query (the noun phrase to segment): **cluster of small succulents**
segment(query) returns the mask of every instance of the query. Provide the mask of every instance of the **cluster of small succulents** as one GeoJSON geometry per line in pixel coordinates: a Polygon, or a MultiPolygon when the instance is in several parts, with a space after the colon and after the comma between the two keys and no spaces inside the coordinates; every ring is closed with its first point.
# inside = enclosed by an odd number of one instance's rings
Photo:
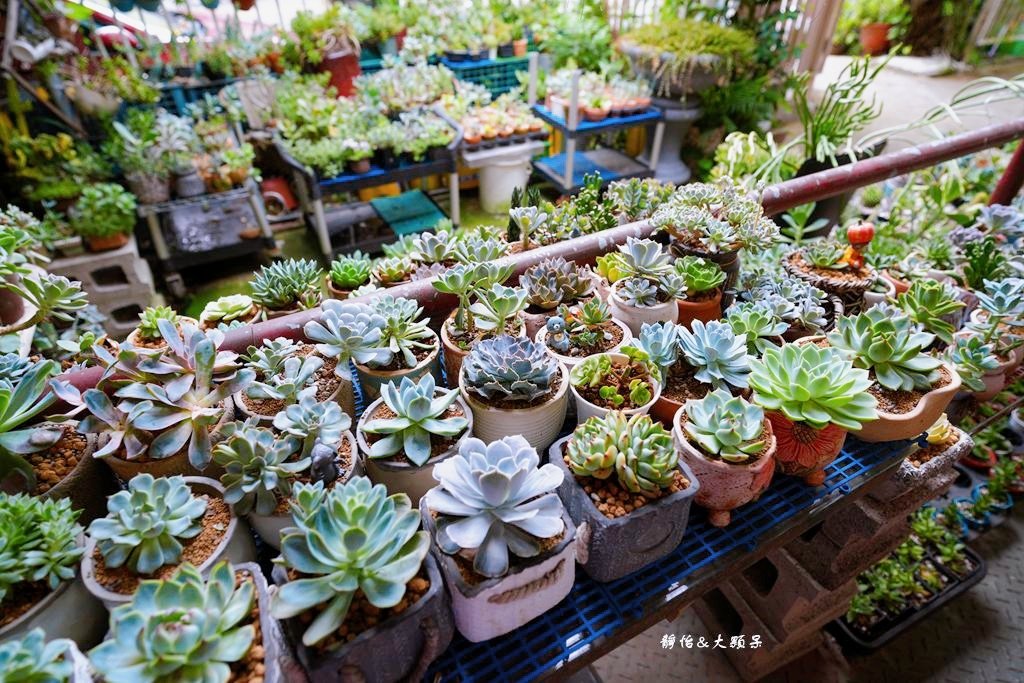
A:
{"type": "Polygon", "coordinates": [[[494,261],[507,255],[509,251],[509,244],[496,237],[486,237],[478,235],[471,235],[458,241],[454,249],[454,258],[458,263],[471,265],[478,264],[484,264],[494,261]]]}
{"type": "Polygon", "coordinates": [[[453,232],[440,230],[436,232],[429,231],[418,234],[414,244],[414,252],[418,261],[427,264],[446,264],[454,259],[457,240],[453,232]]]}
{"type": "Polygon", "coordinates": [[[282,371],[286,360],[298,353],[300,346],[294,341],[284,337],[280,337],[273,339],[265,339],[260,346],[248,346],[247,353],[244,359],[246,367],[252,369],[259,378],[267,378],[275,376],[282,371]]]}
{"type": "Polygon", "coordinates": [[[309,458],[315,445],[320,444],[335,450],[340,443],[343,433],[351,427],[351,419],[334,400],[317,401],[315,388],[311,387],[300,393],[298,402],[288,406],[274,417],[273,425],[282,435],[297,439],[300,444],[300,458],[309,458]]]}
{"type": "Polygon", "coordinates": [[[231,327],[237,324],[245,323],[254,311],[254,302],[252,298],[243,294],[234,294],[221,297],[208,303],[203,309],[200,315],[200,320],[207,325],[216,325],[220,329],[225,329],[221,326],[231,327]]]}
{"type": "Polygon", "coordinates": [[[1000,363],[994,352],[994,345],[986,342],[978,335],[967,335],[954,338],[954,342],[945,351],[946,358],[953,365],[959,376],[964,387],[970,391],[980,392],[985,390],[983,378],[986,374],[997,369],[1000,363]]]}
{"type": "Polygon", "coordinates": [[[643,350],[632,345],[621,348],[621,352],[626,358],[625,362],[616,362],[609,354],[599,354],[586,358],[570,371],[570,380],[574,387],[597,389],[599,398],[606,402],[611,408],[639,407],[652,401],[654,391],[653,382],[660,377],[660,371],[643,350]]]}
{"type": "Polygon", "coordinates": [[[310,355],[305,357],[293,356],[286,358],[278,371],[271,375],[264,375],[261,381],[255,381],[245,389],[245,395],[253,399],[276,400],[287,406],[296,403],[299,399],[299,395],[308,387],[315,385],[317,373],[323,365],[323,360],[316,356],[310,355]]]}
{"type": "Polygon", "coordinates": [[[679,341],[682,355],[688,364],[695,369],[694,377],[701,382],[709,384],[716,388],[726,387],[743,388],[747,386],[750,369],[750,357],[747,352],[747,339],[745,334],[736,334],[727,322],[711,321],[705,324],[699,320],[693,320],[690,328],[679,326],[678,331],[679,341]]]}
{"type": "Polygon", "coordinates": [[[663,183],[654,179],[630,178],[611,182],[606,191],[606,199],[611,202],[611,211],[620,216],[620,220],[627,222],[649,219],[657,208],[671,196],[674,186],[670,183],[663,183]]]}
{"type": "Polygon", "coordinates": [[[139,315],[140,322],[137,328],[139,336],[143,339],[148,340],[156,340],[161,338],[161,333],[158,324],[159,320],[166,320],[174,324],[178,323],[179,317],[177,313],[171,308],[167,306],[158,306],[145,308],[139,315]]]}
{"type": "Polygon", "coordinates": [[[743,301],[735,304],[729,308],[726,314],[726,320],[736,335],[744,335],[747,341],[748,353],[756,356],[763,352],[768,346],[777,344],[780,337],[789,327],[767,303],[743,301]]]}
{"type": "Polygon", "coordinates": [[[758,457],[767,446],[764,423],[765,418],[763,408],[749,403],[741,397],[733,397],[726,389],[717,389],[698,400],[689,400],[685,405],[686,420],[683,425],[685,433],[707,453],[730,463],[746,463],[758,457]]]}
{"type": "Polygon", "coordinates": [[[651,219],[652,225],[669,233],[673,238],[712,253],[728,252],[743,247],[767,247],[778,240],[779,232],[777,225],[765,215],[758,197],[723,178],[718,184],[692,183],[678,187],[669,199],[657,209],[651,219]]]}
{"type": "Polygon", "coordinates": [[[675,272],[672,262],[672,256],[659,244],[652,240],[629,238],[625,244],[619,247],[620,256],[617,261],[615,267],[620,278],[616,282],[618,295],[627,305],[637,307],[652,307],[675,298],[680,298],[685,295],[686,287],[684,278],[675,272]]]}
{"type": "Polygon", "coordinates": [[[468,389],[488,400],[501,402],[514,401],[532,402],[551,393],[559,371],[558,361],[546,351],[545,347],[529,340],[503,335],[482,341],[474,346],[463,362],[464,379],[468,389]]]}
{"type": "Polygon", "coordinates": [[[567,445],[568,466],[576,476],[606,479],[615,473],[619,484],[631,492],[649,496],[658,494],[673,483],[678,462],[678,455],[670,433],[648,416],[640,414],[629,417],[619,411],[611,411],[600,417],[592,417],[577,427],[567,445]]]}
{"type": "Polygon", "coordinates": [[[369,282],[371,273],[371,259],[361,252],[357,251],[352,253],[336,257],[331,263],[329,272],[330,280],[334,287],[343,290],[353,290],[369,282]]]}
{"type": "Polygon", "coordinates": [[[315,308],[322,300],[321,285],[325,275],[322,269],[312,260],[289,259],[271,264],[260,269],[255,275],[250,284],[253,300],[265,309],[277,311],[296,308],[303,309],[315,308]]]}
{"type": "Polygon", "coordinates": [[[1020,332],[1024,324],[1024,278],[1005,278],[998,281],[984,280],[984,291],[975,292],[978,299],[978,308],[981,312],[980,319],[969,324],[967,328],[982,336],[985,341],[996,345],[997,354],[1004,355],[1011,350],[1024,344],[1024,333],[1020,332]]]}
{"type": "Polygon", "coordinates": [[[477,302],[469,307],[474,316],[474,322],[476,329],[497,334],[506,331],[509,323],[521,312],[527,308],[527,293],[525,289],[516,287],[508,287],[494,282],[489,288],[477,291],[477,302]]]}
{"type": "Polygon", "coordinates": [[[932,334],[916,330],[909,317],[888,315],[886,311],[875,307],[856,316],[840,317],[836,323],[836,329],[827,336],[830,345],[852,360],[855,367],[871,371],[875,379],[881,386],[894,391],[928,390],[938,379],[941,360],[925,352],[936,338],[932,334]]]}
{"type": "Polygon", "coordinates": [[[764,303],[784,322],[790,327],[800,328],[810,333],[817,333],[823,330],[828,324],[825,307],[826,294],[808,283],[787,275],[758,277],[741,295],[742,300],[764,303]]]}
{"type": "MultiPolygon", "coordinates": [[[[482,303],[473,304],[471,299],[506,281],[512,274],[512,265],[501,266],[481,261],[473,265],[462,263],[450,268],[440,275],[432,284],[437,291],[455,296],[459,300],[452,323],[453,332],[474,332],[477,328],[476,315],[481,309],[482,303]]],[[[503,300],[506,288],[497,290],[503,300]]],[[[525,291],[522,304],[525,308],[525,291]]]]}
{"type": "Polygon", "coordinates": [[[41,582],[53,590],[62,582],[74,578],[76,566],[84,551],[76,539],[83,529],[77,523],[80,512],[72,509],[69,499],[43,499],[23,494],[11,495],[0,491],[0,537],[3,541],[0,551],[0,603],[25,584],[41,582]]]}
{"type": "Polygon", "coordinates": [[[581,269],[573,262],[568,262],[559,256],[542,261],[526,270],[520,278],[520,285],[526,290],[528,303],[546,310],[553,309],[560,305],[577,301],[589,291],[592,285],[586,271],[581,269]]]}
{"type": "Polygon", "coordinates": [[[931,280],[919,280],[911,284],[910,289],[897,298],[897,304],[911,321],[947,344],[951,343],[957,327],[949,318],[958,314],[966,305],[959,297],[955,289],[951,285],[931,280]]]}

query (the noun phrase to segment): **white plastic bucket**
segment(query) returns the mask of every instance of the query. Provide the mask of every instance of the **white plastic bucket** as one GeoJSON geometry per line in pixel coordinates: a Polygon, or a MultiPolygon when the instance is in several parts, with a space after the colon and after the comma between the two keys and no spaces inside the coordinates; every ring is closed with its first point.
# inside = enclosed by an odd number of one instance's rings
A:
{"type": "Polygon", "coordinates": [[[525,188],[528,184],[531,168],[529,158],[513,159],[490,162],[480,166],[478,171],[480,203],[483,210],[491,214],[506,214],[509,210],[513,191],[515,187],[525,188]]]}

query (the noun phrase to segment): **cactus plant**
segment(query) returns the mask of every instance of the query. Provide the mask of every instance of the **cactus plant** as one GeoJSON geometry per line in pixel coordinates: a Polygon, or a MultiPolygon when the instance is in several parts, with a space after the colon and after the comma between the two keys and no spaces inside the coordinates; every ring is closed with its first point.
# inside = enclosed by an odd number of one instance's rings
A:
{"type": "Polygon", "coordinates": [[[371,273],[371,259],[358,250],[351,254],[341,255],[335,258],[330,265],[329,275],[331,283],[338,289],[347,290],[353,290],[369,281],[371,273]]]}
{"type": "Polygon", "coordinates": [[[81,511],[72,510],[70,499],[42,499],[23,494],[11,495],[0,491],[0,536],[3,540],[0,550],[0,604],[14,590],[18,590],[24,584],[43,582],[52,590],[57,588],[61,582],[74,579],[76,566],[84,551],[76,541],[83,529],[76,523],[81,511]]]}
{"type": "Polygon", "coordinates": [[[750,357],[747,353],[747,340],[744,334],[735,334],[729,324],[719,321],[712,321],[705,324],[699,320],[693,320],[690,328],[680,327],[678,331],[682,353],[685,361],[697,371],[693,375],[698,381],[710,384],[715,388],[726,386],[737,388],[746,388],[750,371],[750,357]]]}
{"type": "Polygon", "coordinates": [[[751,359],[750,386],[755,390],[754,402],[767,410],[779,412],[793,422],[805,423],[815,429],[822,429],[831,424],[853,431],[860,429],[863,423],[877,418],[875,398],[866,390],[872,385],[867,370],[858,368],[838,350],[833,348],[821,348],[813,344],[784,344],[781,348],[766,348],[761,359],[751,359]]]}
{"type": "MultiPolygon", "coordinates": [[[[62,435],[62,430],[51,428],[18,429],[53,404],[56,398],[54,394],[47,392],[47,381],[60,370],[56,361],[42,361],[31,366],[18,377],[13,374],[10,379],[0,379],[0,479],[6,479],[11,473],[17,473],[24,479],[27,491],[34,491],[36,486],[36,476],[33,468],[22,456],[42,451],[56,444],[62,435]]],[[[6,366],[11,367],[12,363],[8,362],[6,366]]]]}
{"type": "Polygon", "coordinates": [[[408,280],[415,267],[415,265],[411,259],[407,257],[385,257],[377,261],[373,266],[371,270],[371,275],[374,280],[382,285],[393,285],[408,280]]]}
{"type": "Polygon", "coordinates": [[[137,328],[139,336],[144,340],[157,340],[161,338],[161,334],[158,324],[159,320],[166,320],[176,325],[179,320],[178,314],[171,308],[167,306],[159,306],[155,307],[148,307],[139,314],[140,321],[137,328]]]}
{"type": "Polygon", "coordinates": [[[183,477],[155,478],[146,472],[132,478],[128,483],[128,488],[108,497],[108,516],[93,520],[88,529],[89,536],[95,541],[107,567],[114,568],[126,565],[137,574],[151,574],[163,565],[176,563],[180,560],[183,549],[181,541],[193,538],[202,531],[201,521],[207,507],[207,501],[194,495],[183,477]]]}
{"type": "Polygon", "coordinates": [[[72,641],[65,639],[57,639],[47,642],[45,632],[40,628],[35,628],[22,636],[13,638],[0,645],[0,680],[12,683],[59,683],[71,680],[74,666],[70,656],[70,649],[73,645],[72,641]]]}
{"type": "Polygon", "coordinates": [[[252,298],[243,294],[234,294],[221,297],[206,304],[200,315],[200,321],[210,325],[229,324],[235,321],[245,322],[252,314],[254,309],[254,302],[252,298]]]}
{"type": "Polygon", "coordinates": [[[293,356],[286,359],[279,373],[268,377],[264,377],[263,381],[256,381],[249,385],[244,394],[250,398],[279,401],[287,406],[296,403],[299,399],[299,394],[308,387],[316,383],[316,374],[323,365],[323,359],[311,355],[303,357],[293,356]]]}
{"type": "Polygon", "coordinates": [[[142,581],[131,601],[112,610],[110,621],[111,637],[89,652],[90,662],[109,683],[182,681],[226,682],[232,678],[231,664],[241,661],[252,646],[256,629],[249,623],[255,599],[255,585],[252,579],[236,582],[236,571],[229,562],[218,562],[205,580],[194,566],[185,563],[171,579],[142,581]]]}
{"type": "Polygon", "coordinates": [[[655,496],[673,483],[678,463],[678,456],[670,434],[660,424],[653,422],[649,416],[640,414],[629,417],[618,411],[611,411],[602,417],[592,417],[577,427],[568,443],[566,452],[570,469],[576,476],[606,479],[614,472],[620,485],[632,492],[647,496],[655,496]]]}
{"type": "Polygon", "coordinates": [[[999,360],[995,355],[993,344],[986,343],[980,336],[973,335],[955,337],[953,344],[946,349],[946,358],[955,368],[964,387],[970,391],[981,392],[987,389],[982,378],[989,372],[997,370],[1000,366],[999,360]]]}
{"type": "Polygon", "coordinates": [[[265,339],[260,346],[248,346],[247,354],[244,358],[245,365],[256,373],[257,377],[264,378],[270,378],[280,373],[283,369],[285,361],[298,353],[301,347],[297,342],[283,337],[272,339],[265,339]]]}
{"type": "Polygon", "coordinates": [[[456,455],[436,465],[433,474],[439,485],[428,493],[424,500],[428,509],[438,514],[435,539],[442,552],[453,555],[463,550],[474,551],[473,568],[477,574],[490,578],[503,577],[509,570],[510,554],[523,558],[536,557],[541,551],[541,540],[555,537],[565,531],[561,503],[555,491],[563,480],[563,472],[552,463],[541,466],[537,451],[519,434],[486,444],[477,438],[466,439],[456,455]]]}
{"type": "Polygon", "coordinates": [[[336,359],[335,373],[341,377],[349,378],[349,360],[364,364],[379,362],[389,352],[382,347],[383,330],[387,321],[369,306],[361,303],[327,300],[322,306],[320,319],[307,322],[303,329],[305,336],[316,345],[316,351],[326,357],[336,359]]]}
{"type": "Polygon", "coordinates": [[[754,302],[739,302],[728,309],[726,319],[734,334],[746,336],[748,353],[753,356],[759,355],[769,346],[775,345],[775,341],[788,329],[788,325],[782,321],[768,303],[754,302]]]}
{"type": "Polygon", "coordinates": [[[701,447],[705,453],[730,463],[746,463],[758,457],[768,445],[764,426],[765,416],[762,408],[749,403],[741,397],[734,397],[725,389],[716,389],[701,399],[687,401],[684,408],[686,419],[683,425],[686,435],[701,447]]]}
{"type": "Polygon", "coordinates": [[[451,390],[440,390],[440,395],[435,397],[436,389],[433,377],[428,372],[417,383],[404,376],[397,387],[392,381],[382,386],[381,395],[383,402],[397,417],[386,419],[370,419],[361,426],[365,433],[385,435],[370,446],[369,458],[391,457],[401,452],[416,466],[425,466],[431,455],[431,435],[452,438],[463,432],[469,424],[465,416],[442,417],[458,397],[458,392],[451,390]]]}
{"type": "Polygon", "coordinates": [[[527,292],[527,302],[547,310],[555,308],[561,304],[575,301],[583,296],[591,287],[589,280],[578,268],[574,262],[568,262],[560,257],[548,258],[527,269],[520,278],[520,284],[527,292]]]}
{"type": "Polygon", "coordinates": [[[800,253],[808,263],[817,268],[829,270],[842,270],[848,268],[848,263],[844,261],[845,247],[839,243],[828,240],[816,240],[806,244],[800,253]]]}
{"type": "Polygon", "coordinates": [[[301,458],[311,457],[313,447],[318,443],[334,449],[338,448],[343,432],[351,428],[351,419],[335,401],[317,402],[316,397],[316,389],[312,387],[300,393],[298,402],[288,406],[275,416],[273,423],[275,429],[299,440],[301,444],[301,458]]]}
{"type": "Polygon", "coordinates": [[[272,430],[259,427],[255,419],[243,423],[237,422],[227,425],[224,431],[224,439],[214,447],[213,460],[225,470],[219,479],[225,488],[224,501],[233,506],[236,514],[243,515],[253,512],[258,515],[272,515],[277,506],[279,497],[285,500],[291,493],[293,481],[299,473],[309,468],[311,460],[306,456],[296,460],[291,458],[298,446],[297,440],[292,438],[277,438],[272,430]]]}
{"type": "Polygon", "coordinates": [[[829,344],[851,359],[855,367],[871,371],[881,387],[894,391],[929,390],[938,379],[941,360],[929,355],[924,350],[934,342],[934,334],[917,331],[907,316],[892,316],[876,307],[853,317],[847,316],[837,319],[835,331],[828,335],[829,344]]]}
{"type": "Polygon", "coordinates": [[[918,280],[913,283],[908,291],[897,297],[897,304],[912,322],[919,325],[945,343],[951,343],[956,326],[946,318],[956,313],[965,307],[965,303],[960,300],[955,290],[950,285],[932,280],[918,280]]]}
{"type": "Polygon", "coordinates": [[[473,347],[463,363],[464,378],[468,388],[486,399],[499,402],[514,401],[532,402],[550,393],[554,388],[554,382],[559,372],[558,360],[546,352],[545,346],[528,340],[503,335],[482,341],[473,347]]]}
{"type": "Polygon", "coordinates": [[[260,269],[255,275],[250,285],[253,300],[265,309],[276,310],[288,310],[293,308],[306,309],[313,308],[320,304],[321,298],[320,286],[325,274],[315,261],[291,259],[273,263],[260,269]]]}
{"type": "Polygon", "coordinates": [[[386,295],[375,300],[371,305],[375,313],[384,319],[385,323],[382,332],[380,345],[382,352],[368,363],[371,367],[388,366],[397,358],[403,367],[414,368],[419,362],[416,356],[416,350],[429,350],[435,347],[434,335],[429,329],[425,320],[421,320],[423,309],[414,300],[386,295]],[[421,340],[431,340],[429,343],[421,340]]]}
{"type": "Polygon", "coordinates": [[[687,295],[691,296],[715,290],[725,282],[726,275],[719,265],[712,261],[694,256],[685,256],[676,261],[674,267],[676,274],[682,277],[687,295]]]}
{"type": "Polygon", "coordinates": [[[319,613],[302,634],[302,643],[312,647],[337,630],[345,620],[351,602],[358,589],[375,608],[393,608],[404,597],[406,585],[418,572],[429,549],[428,534],[419,530],[419,516],[405,493],[388,496],[384,485],[372,485],[368,479],[357,477],[344,484],[325,490],[321,482],[296,486],[292,515],[294,524],[282,533],[281,557],[274,561],[285,567],[301,571],[302,578],[287,582],[272,596],[271,613],[277,619],[287,619],[317,608],[319,613]]]}

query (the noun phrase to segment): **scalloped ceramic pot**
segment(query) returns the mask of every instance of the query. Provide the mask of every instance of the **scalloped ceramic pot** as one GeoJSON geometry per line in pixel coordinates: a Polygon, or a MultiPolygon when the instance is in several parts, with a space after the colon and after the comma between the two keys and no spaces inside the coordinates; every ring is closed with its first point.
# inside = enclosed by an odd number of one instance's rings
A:
{"type": "MultiPolygon", "coordinates": [[[[547,334],[547,330],[545,326],[537,332],[534,338],[535,342],[544,346],[548,353],[556,358],[560,361],[570,370],[587,358],[587,356],[579,357],[563,355],[556,352],[546,345],[547,334]]],[[[619,327],[623,334],[622,339],[619,343],[604,353],[613,353],[617,352],[624,346],[633,340],[633,334],[627,325],[618,319],[612,318],[611,320],[615,325],[619,327]]]]}
{"type": "Polygon", "coordinates": [[[709,510],[709,521],[715,527],[725,527],[731,522],[731,511],[758,498],[770,484],[775,468],[776,441],[769,420],[765,424],[768,441],[768,446],[755,461],[749,464],[735,464],[707,457],[689,441],[682,426],[684,408],[680,408],[673,421],[672,431],[681,458],[691,469],[701,484],[695,498],[695,503],[709,510]]]}
{"type": "Polygon", "coordinates": [[[846,438],[847,431],[834,424],[830,424],[821,429],[815,429],[803,423],[794,423],[781,413],[766,410],[766,415],[771,423],[776,442],[776,465],[783,474],[802,477],[808,485],[819,486],[825,482],[825,467],[838,457],[846,438]]]}
{"type": "Polygon", "coordinates": [[[482,642],[507,633],[525,624],[551,609],[568,595],[574,585],[576,549],[574,524],[567,512],[562,510],[566,529],[562,539],[554,548],[533,558],[518,559],[519,564],[501,578],[487,579],[473,585],[467,584],[453,558],[440,550],[434,541],[436,527],[433,517],[424,505],[420,510],[424,527],[430,535],[432,552],[440,567],[450,591],[455,625],[461,635],[471,642],[482,642]]]}
{"type": "Polygon", "coordinates": [[[506,436],[521,435],[540,453],[552,443],[560,431],[565,420],[569,397],[569,374],[564,364],[559,363],[558,367],[561,380],[557,391],[554,396],[543,402],[531,407],[521,408],[504,408],[483,402],[466,385],[465,372],[460,372],[459,389],[462,399],[470,408],[473,418],[473,435],[488,443],[498,440],[506,436]]]}
{"type": "Polygon", "coordinates": [[[669,554],[681,543],[686,529],[691,504],[702,486],[684,461],[680,461],[679,468],[691,484],[687,489],[665,496],[621,517],[610,519],[598,510],[589,495],[579,485],[563,459],[562,447],[572,436],[555,441],[548,451],[548,461],[560,468],[565,476],[557,492],[577,527],[577,560],[589,576],[598,581],[607,582],[623,577],[669,554]]]}
{"type": "MultiPolygon", "coordinates": [[[[301,634],[304,627],[297,618],[286,620],[283,624],[285,633],[299,661],[307,673],[311,683],[334,683],[344,680],[390,683],[401,680],[418,680],[422,678],[428,665],[448,648],[454,632],[450,603],[437,563],[432,554],[428,553],[423,563],[430,585],[426,593],[407,610],[362,633],[336,650],[320,656],[301,644],[301,634]]],[[[274,566],[273,577],[276,584],[281,585],[287,582],[287,575],[282,567],[274,566]]]]}
{"type": "Polygon", "coordinates": [[[397,385],[407,376],[412,381],[417,382],[428,373],[432,373],[439,382],[439,355],[440,345],[436,333],[430,330],[433,349],[428,356],[421,361],[413,368],[406,368],[398,370],[379,370],[356,362],[355,367],[365,401],[373,401],[380,397],[380,387],[391,381],[397,385]]]}
{"type": "MultiPolygon", "coordinates": [[[[570,382],[570,387],[577,411],[577,423],[581,424],[591,417],[596,416],[600,417],[606,415],[611,409],[598,406],[584,399],[570,382]]],[[[658,400],[661,394],[661,383],[652,377],[650,381],[652,388],[652,400],[640,407],[618,411],[628,416],[639,414],[648,414],[651,408],[658,400]]],[[[628,358],[624,354],[616,353],[596,354],[597,355],[609,355],[617,365],[627,362],[628,358]]]]}
{"type": "Polygon", "coordinates": [[[907,413],[896,414],[878,410],[878,420],[864,423],[860,431],[854,433],[859,440],[872,443],[910,439],[918,436],[932,425],[937,420],[953,399],[961,385],[961,379],[952,366],[944,362],[944,366],[951,376],[951,380],[947,385],[929,392],[922,396],[915,408],[907,413]]]}
{"type": "MultiPolygon", "coordinates": [[[[455,402],[461,407],[469,423],[464,431],[445,452],[431,458],[422,466],[416,466],[404,460],[376,459],[369,457],[370,445],[365,439],[364,426],[379,406],[383,404],[383,399],[378,399],[369,405],[363,413],[357,426],[356,436],[363,467],[368,478],[374,483],[384,484],[390,494],[404,492],[409,496],[413,506],[418,507],[419,501],[426,492],[436,484],[433,475],[434,465],[456,454],[462,443],[473,433],[474,419],[472,411],[462,398],[458,397],[455,402]]],[[[442,390],[437,390],[435,396],[442,390]]]]}
{"type": "MultiPolygon", "coordinates": [[[[229,524],[215,550],[197,569],[202,573],[207,571],[220,560],[229,560],[234,564],[255,561],[256,555],[252,537],[244,521],[235,516],[232,512],[229,524]]],[[[124,594],[109,590],[96,580],[93,554],[97,543],[91,538],[87,538],[85,553],[81,561],[80,570],[83,582],[90,593],[101,600],[108,610],[112,609],[131,600],[133,594],[124,594]]],[[[223,498],[224,489],[219,482],[209,478],[188,476],[185,480],[195,494],[203,494],[223,498]]]]}
{"type": "Polygon", "coordinates": [[[614,317],[622,321],[627,325],[634,336],[639,335],[643,323],[671,322],[676,323],[679,316],[679,308],[675,299],[649,307],[630,306],[619,296],[618,292],[622,279],[612,284],[608,295],[607,302],[614,317]]]}

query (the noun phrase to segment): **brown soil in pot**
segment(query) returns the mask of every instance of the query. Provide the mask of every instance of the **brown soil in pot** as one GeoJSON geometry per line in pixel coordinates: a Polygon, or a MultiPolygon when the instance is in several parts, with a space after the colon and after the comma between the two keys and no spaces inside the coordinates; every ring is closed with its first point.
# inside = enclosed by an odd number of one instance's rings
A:
{"type": "Polygon", "coordinates": [[[856,284],[872,278],[874,273],[865,268],[854,269],[849,267],[841,269],[818,268],[804,259],[802,254],[798,251],[791,255],[789,259],[793,267],[802,272],[841,284],[856,284]]]}
{"type": "MultiPolygon", "coordinates": [[[[342,438],[338,448],[338,452],[336,462],[343,472],[342,476],[330,484],[325,487],[329,489],[342,480],[351,470],[353,465],[352,454],[352,442],[347,438],[342,438]]],[[[290,498],[278,496],[278,505],[272,513],[273,516],[289,514],[291,509],[290,502],[290,498]]],[[[309,469],[297,474],[293,482],[293,486],[302,483],[312,483],[312,477],[309,469]]],[[[294,460],[298,454],[289,459],[294,460]]]]}
{"type": "Polygon", "coordinates": [[[694,377],[694,369],[683,362],[678,362],[669,369],[668,376],[662,390],[661,397],[680,403],[684,403],[689,399],[700,399],[707,395],[713,388],[709,385],[701,382],[694,377]]]}
{"type": "Polygon", "coordinates": [[[959,437],[939,444],[929,444],[925,447],[918,450],[907,457],[907,461],[914,467],[921,467],[959,442],[959,437]]]}
{"type": "Polygon", "coordinates": [[[243,391],[240,396],[243,407],[253,414],[265,417],[272,417],[285,410],[287,406],[282,400],[270,398],[254,398],[250,397],[243,391]]]}
{"type": "MultiPolygon", "coordinates": [[[[432,459],[446,452],[458,442],[465,430],[454,437],[445,437],[433,434],[430,435],[431,445],[430,459],[432,459]]],[[[387,405],[382,402],[374,411],[367,421],[381,419],[392,419],[398,416],[387,405]]],[[[461,406],[457,403],[453,403],[438,419],[464,416],[465,414],[461,406]]],[[[377,459],[378,461],[402,463],[413,466],[417,466],[405,456],[404,451],[390,457],[377,459]]],[[[382,434],[375,434],[364,431],[363,437],[367,445],[372,447],[372,444],[388,435],[382,434]]]]}
{"type": "Polygon", "coordinates": [[[75,469],[82,455],[87,450],[87,441],[86,437],[75,432],[71,425],[65,424],[56,426],[63,431],[60,440],[48,449],[24,456],[35,472],[37,479],[36,487],[32,494],[36,496],[44,494],[59,483],[75,469]]]}
{"type": "MultiPolygon", "coordinates": [[[[265,650],[260,620],[260,613],[257,587],[253,584],[254,594],[253,606],[248,617],[237,626],[252,625],[254,629],[254,637],[250,648],[243,658],[230,664],[231,671],[228,681],[232,683],[262,683],[266,672],[265,661],[265,650]]],[[[245,582],[254,583],[248,571],[236,571],[236,587],[245,582]]]]}
{"type": "Polygon", "coordinates": [[[219,497],[197,494],[207,500],[207,508],[202,520],[202,531],[194,538],[181,541],[183,548],[181,558],[177,564],[165,564],[150,575],[138,575],[126,565],[116,568],[109,568],[105,566],[102,555],[97,546],[93,555],[95,580],[106,589],[124,595],[130,595],[136,591],[141,581],[147,579],[166,579],[173,575],[181,563],[189,562],[198,567],[209,559],[217,550],[228,528],[231,518],[230,507],[219,497]]]}
{"type": "MultiPolygon", "coordinates": [[[[444,322],[449,340],[457,347],[463,351],[468,352],[478,342],[491,337],[498,336],[490,332],[477,331],[476,334],[470,334],[464,331],[455,332],[453,326],[454,317],[450,317],[444,322]]],[[[523,330],[524,322],[517,317],[514,317],[507,321],[505,327],[505,332],[508,336],[517,337],[523,330]]]]}
{"type": "Polygon", "coordinates": [[[5,599],[0,605],[0,628],[4,627],[21,617],[52,592],[48,585],[45,581],[37,581],[33,582],[23,582],[15,585],[9,590],[5,599]]]}
{"type": "MultiPolygon", "coordinates": [[[[614,473],[606,479],[574,475],[575,481],[588,495],[599,512],[609,519],[613,519],[624,516],[666,496],[685,490],[690,487],[690,482],[679,468],[675,470],[673,483],[669,487],[650,497],[632,492],[622,487],[614,473]]],[[[567,467],[570,462],[568,455],[562,455],[567,467]]]]}
{"type": "Polygon", "coordinates": [[[867,390],[878,400],[878,410],[892,414],[903,414],[913,411],[926,394],[946,386],[952,381],[952,377],[945,365],[939,367],[940,378],[932,384],[931,390],[925,391],[916,390],[906,391],[900,390],[892,391],[875,383],[867,390]]]}
{"type": "Polygon", "coordinates": [[[532,408],[551,402],[558,394],[562,384],[562,372],[556,370],[549,392],[531,401],[523,400],[505,401],[488,399],[471,389],[468,389],[474,400],[490,407],[507,410],[516,410],[532,408]]]}
{"type": "MultiPolygon", "coordinates": [[[[390,372],[411,369],[407,367],[401,354],[395,354],[389,364],[384,366],[365,366],[370,370],[376,372],[390,372]]],[[[416,364],[412,367],[417,367],[432,354],[437,351],[438,342],[428,348],[424,349],[417,348],[412,351],[416,359],[416,364]]]]}
{"type": "Polygon", "coordinates": [[[696,292],[692,294],[687,294],[685,299],[681,300],[685,303],[698,303],[714,299],[719,293],[720,289],[716,288],[715,289],[707,290],[700,292],[696,292]]]}
{"type": "MultiPolygon", "coordinates": [[[[461,577],[468,586],[475,586],[493,579],[477,574],[473,568],[473,559],[475,552],[463,551],[454,555],[447,556],[453,559],[461,577]]],[[[545,554],[560,544],[565,535],[564,529],[563,532],[551,538],[545,539],[537,539],[540,547],[539,555],[545,554]]],[[[531,562],[537,558],[520,558],[509,551],[509,570],[506,576],[513,573],[518,568],[531,562]]]]}
{"type": "Polygon", "coordinates": [[[607,399],[600,397],[599,392],[604,384],[596,386],[575,386],[576,391],[583,399],[596,406],[614,410],[627,410],[641,407],[645,404],[635,404],[628,395],[628,383],[633,379],[640,379],[648,384],[652,395],[654,394],[653,379],[648,372],[638,370],[642,366],[634,361],[629,361],[627,365],[614,365],[620,369],[619,377],[627,372],[631,373],[630,378],[621,383],[621,389],[626,392],[624,403],[617,406],[607,399]]]}
{"type": "Polygon", "coordinates": [[[622,342],[624,335],[622,328],[613,322],[609,321],[598,326],[598,329],[608,332],[611,336],[610,340],[601,335],[594,346],[588,347],[577,346],[572,344],[572,337],[570,337],[570,345],[568,349],[564,354],[560,351],[556,352],[566,356],[582,358],[608,351],[612,349],[622,342]]]}

